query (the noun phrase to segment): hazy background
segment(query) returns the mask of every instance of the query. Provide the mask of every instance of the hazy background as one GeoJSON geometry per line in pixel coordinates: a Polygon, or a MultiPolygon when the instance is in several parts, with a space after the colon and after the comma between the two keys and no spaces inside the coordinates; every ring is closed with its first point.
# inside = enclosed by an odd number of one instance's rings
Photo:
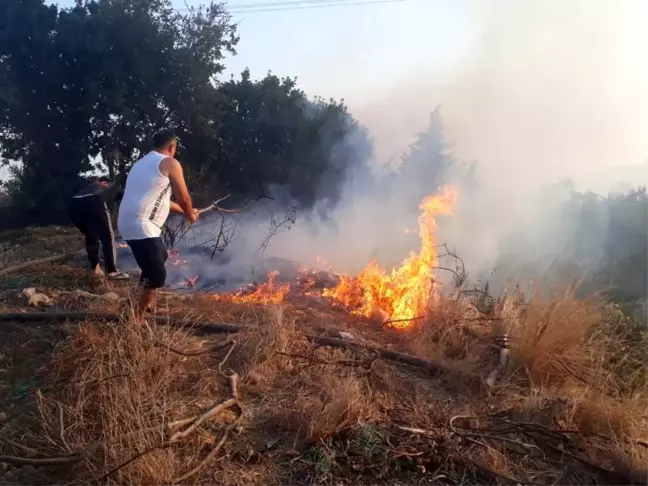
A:
{"type": "MultiPolygon", "coordinates": [[[[538,198],[539,188],[570,176],[580,189],[591,189],[605,194],[623,180],[635,186],[648,183],[648,90],[648,59],[641,51],[648,41],[642,22],[648,13],[648,5],[639,1],[534,1],[495,0],[455,3],[455,27],[463,31],[455,36],[456,43],[398,45],[405,57],[410,49],[418,52],[418,59],[405,69],[393,57],[385,56],[382,63],[401,69],[400,74],[360,92],[351,81],[346,96],[336,84],[331,94],[344,96],[354,115],[369,128],[375,142],[375,164],[397,160],[419,132],[427,127],[430,112],[439,105],[445,136],[456,158],[478,162],[479,194],[462,192],[456,218],[441,225],[439,238],[457,248],[473,274],[492,269],[507,238],[525,233],[529,259],[541,255],[548,263],[559,254],[571,236],[555,207],[561,202],[538,198]],[[427,63],[447,51],[456,53],[451,60],[427,63]]],[[[411,223],[411,208],[399,207],[398,198],[388,199],[388,194],[363,194],[361,181],[355,180],[334,218],[336,226],[330,229],[304,221],[272,241],[269,253],[311,261],[317,253],[343,270],[356,271],[372,256],[382,256],[387,262],[404,256],[405,249],[417,243],[402,230],[411,223]]],[[[341,45],[339,52],[342,67],[349,49],[341,45]]],[[[440,9],[451,2],[428,2],[440,9]]],[[[411,189],[406,185],[400,188],[404,195],[411,189]]],[[[322,92],[328,78],[322,77],[322,92]]],[[[429,17],[430,29],[436,20],[429,17]]]]}

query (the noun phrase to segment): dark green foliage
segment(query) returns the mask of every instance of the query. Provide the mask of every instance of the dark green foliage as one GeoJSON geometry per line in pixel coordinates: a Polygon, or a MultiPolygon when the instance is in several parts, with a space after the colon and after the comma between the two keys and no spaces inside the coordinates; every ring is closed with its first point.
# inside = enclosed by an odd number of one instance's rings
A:
{"type": "Polygon", "coordinates": [[[65,222],[67,197],[83,183],[83,176],[95,168],[114,178],[149,148],[149,137],[158,127],[168,126],[180,136],[179,158],[202,186],[191,189],[208,193],[226,189],[244,197],[268,192],[270,185],[286,187],[288,197],[302,207],[312,207],[316,200],[335,196],[349,167],[367,160],[370,150],[367,135],[358,142],[366,146],[359,155],[352,150],[336,150],[361,131],[341,103],[308,100],[291,79],[281,79],[271,75],[255,83],[245,71],[241,80],[219,84],[217,78],[223,68],[223,55],[233,51],[237,42],[236,29],[222,4],[214,3],[181,13],[173,10],[171,0],[78,0],[74,8],[64,9],[46,5],[43,0],[7,0],[0,3],[0,151],[5,163],[20,163],[12,170],[15,180],[8,194],[26,223],[65,222]]]}

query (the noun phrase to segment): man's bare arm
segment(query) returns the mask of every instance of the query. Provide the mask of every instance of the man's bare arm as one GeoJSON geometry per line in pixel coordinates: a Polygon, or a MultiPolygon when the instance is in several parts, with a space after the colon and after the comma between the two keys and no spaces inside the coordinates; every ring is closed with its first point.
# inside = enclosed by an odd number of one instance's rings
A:
{"type": "Polygon", "coordinates": [[[184,213],[188,220],[193,223],[196,219],[196,212],[193,210],[192,201],[187,189],[182,167],[176,159],[169,157],[161,161],[160,168],[161,172],[168,176],[171,183],[174,197],[181,213],[184,213]]]}
{"type": "Polygon", "coordinates": [[[170,211],[174,213],[183,214],[184,214],[184,211],[180,205],[174,201],[171,201],[170,204],[170,211]]]}

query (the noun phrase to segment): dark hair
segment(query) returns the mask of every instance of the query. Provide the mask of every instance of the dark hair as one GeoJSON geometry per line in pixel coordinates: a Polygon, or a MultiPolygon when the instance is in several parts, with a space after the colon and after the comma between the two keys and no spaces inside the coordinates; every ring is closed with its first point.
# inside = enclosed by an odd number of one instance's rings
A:
{"type": "Polygon", "coordinates": [[[157,149],[166,147],[172,141],[176,140],[176,136],[171,130],[167,129],[161,129],[154,134],[152,139],[153,143],[153,148],[157,149]]]}

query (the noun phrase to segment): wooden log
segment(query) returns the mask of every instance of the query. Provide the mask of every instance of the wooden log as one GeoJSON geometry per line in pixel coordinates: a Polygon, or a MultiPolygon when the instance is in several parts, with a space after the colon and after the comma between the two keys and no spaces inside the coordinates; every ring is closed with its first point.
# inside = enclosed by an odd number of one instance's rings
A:
{"type": "MultiPolygon", "coordinates": [[[[65,321],[84,321],[88,320],[117,322],[123,320],[122,316],[115,314],[96,313],[83,311],[61,312],[49,311],[45,312],[11,313],[0,313],[0,322],[17,322],[23,324],[30,324],[34,325],[65,321]]],[[[192,330],[207,334],[216,333],[236,333],[244,329],[240,326],[227,323],[204,323],[206,322],[195,323],[185,319],[172,318],[166,317],[154,317],[155,321],[159,324],[168,325],[175,327],[185,327],[192,330]]]]}
{"type": "Polygon", "coordinates": [[[63,260],[72,259],[81,253],[81,250],[76,252],[56,255],[44,258],[21,263],[7,268],[0,271],[0,277],[5,276],[35,265],[54,262],[63,260]]]}
{"type": "Polygon", "coordinates": [[[371,352],[376,353],[383,358],[393,361],[404,363],[409,365],[427,370],[434,373],[448,371],[443,365],[421,358],[403,353],[397,352],[363,344],[353,341],[322,336],[306,335],[307,339],[311,342],[318,345],[344,348],[371,352]]]}

